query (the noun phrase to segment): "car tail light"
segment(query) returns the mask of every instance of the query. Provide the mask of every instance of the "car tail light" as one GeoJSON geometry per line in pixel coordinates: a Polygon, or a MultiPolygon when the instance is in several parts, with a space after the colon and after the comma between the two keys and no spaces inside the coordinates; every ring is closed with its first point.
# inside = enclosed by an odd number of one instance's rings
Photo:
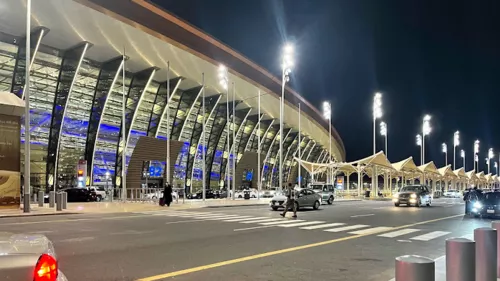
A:
{"type": "Polygon", "coordinates": [[[34,277],[33,281],[56,281],[56,280],[58,276],[58,265],[56,259],[50,255],[46,254],[42,254],[39,258],[36,265],[34,272],[34,277]]]}

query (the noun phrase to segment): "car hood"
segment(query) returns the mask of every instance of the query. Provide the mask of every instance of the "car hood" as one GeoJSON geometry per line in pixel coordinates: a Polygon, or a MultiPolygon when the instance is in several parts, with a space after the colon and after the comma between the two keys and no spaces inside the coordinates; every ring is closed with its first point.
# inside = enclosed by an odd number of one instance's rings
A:
{"type": "Polygon", "coordinates": [[[403,192],[398,192],[398,195],[406,195],[417,194],[417,192],[413,191],[405,191],[403,192]]]}
{"type": "Polygon", "coordinates": [[[276,195],[272,197],[272,200],[280,201],[285,200],[288,198],[284,195],[276,195]]]}
{"type": "Polygon", "coordinates": [[[45,235],[24,233],[20,234],[15,234],[7,232],[0,232],[0,255],[19,254],[39,254],[46,253],[55,256],[55,252],[52,243],[45,235]]]}

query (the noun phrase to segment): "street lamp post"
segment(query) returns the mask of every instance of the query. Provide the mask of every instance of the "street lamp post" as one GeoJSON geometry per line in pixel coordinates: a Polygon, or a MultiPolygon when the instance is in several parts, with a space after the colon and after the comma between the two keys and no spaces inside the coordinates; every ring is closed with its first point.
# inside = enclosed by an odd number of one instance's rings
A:
{"type": "Polygon", "coordinates": [[[445,166],[447,166],[447,145],[446,143],[442,143],[442,151],[445,155],[445,166]]]}
{"type": "Polygon", "coordinates": [[[109,186],[110,172],[108,171],[107,170],[105,174],[106,180],[106,191],[109,195],[110,193],[110,199],[111,203],[113,201],[114,191],[112,192],[109,191],[109,186]]]}
{"type": "MultiPolygon", "coordinates": [[[[26,61],[25,74],[25,87],[24,91],[25,101],[25,137],[24,156],[25,160],[24,165],[24,182],[23,213],[30,213],[30,195],[31,191],[30,176],[31,176],[30,169],[31,160],[30,159],[30,93],[30,69],[29,64],[31,60],[30,56],[31,44],[30,34],[31,32],[31,0],[27,0],[26,9],[26,48],[25,57],[26,61]]],[[[55,191],[55,184],[54,189],[55,191]]]]}
{"type": "Polygon", "coordinates": [[[429,115],[425,115],[423,119],[422,132],[422,161],[421,165],[423,165],[425,162],[425,136],[430,134],[432,127],[431,129],[430,122],[431,116],[429,115]]]}
{"type": "Polygon", "coordinates": [[[229,136],[230,138],[229,107],[229,89],[228,72],[227,68],[223,65],[220,65],[218,71],[219,84],[220,84],[225,91],[226,97],[226,111],[227,109],[226,116],[226,123],[227,141],[226,139],[227,147],[227,155],[228,159],[227,161],[225,177],[226,179],[225,184],[227,192],[227,198],[229,198],[231,193],[230,192],[230,179],[229,175],[230,169],[229,161],[230,153],[229,136]]]}
{"type": "Polygon", "coordinates": [[[374,96],[373,103],[373,153],[375,156],[376,152],[376,119],[382,117],[382,94],[377,92],[374,96]]]}
{"type": "MultiPolygon", "coordinates": [[[[332,116],[331,110],[331,106],[330,102],[325,102],[327,101],[323,102],[323,117],[328,121],[329,125],[329,154],[332,155],[332,146],[331,127],[331,114],[332,116]]],[[[332,183],[332,176],[330,168],[328,172],[328,177],[327,182],[332,183]]]]}
{"type": "Polygon", "coordinates": [[[459,146],[460,143],[459,138],[459,131],[457,131],[454,133],[453,142],[453,146],[454,144],[453,151],[453,168],[455,171],[456,167],[456,155],[455,157],[456,151],[456,147],[459,146]]]}
{"type": "Polygon", "coordinates": [[[480,142],[481,141],[477,140],[474,143],[474,171],[477,172],[478,168],[479,167],[475,167],[479,165],[478,160],[479,146],[480,142]]]}
{"type": "Polygon", "coordinates": [[[380,133],[385,139],[385,149],[384,151],[387,158],[388,156],[388,137],[387,124],[385,122],[381,122],[380,125],[380,133]]]}
{"type": "Polygon", "coordinates": [[[465,151],[462,149],[460,152],[460,156],[461,156],[463,160],[463,164],[464,172],[466,168],[465,151]]]}
{"type": "Polygon", "coordinates": [[[286,82],[289,82],[291,70],[293,66],[293,58],[294,49],[291,44],[286,44],[283,49],[282,66],[282,87],[280,107],[280,127],[279,152],[280,152],[279,156],[280,160],[279,165],[279,188],[283,188],[283,145],[284,137],[283,139],[284,113],[285,90],[286,82]]]}
{"type": "Polygon", "coordinates": [[[422,136],[419,134],[417,134],[416,137],[416,145],[420,147],[420,154],[421,162],[423,162],[422,159],[423,155],[422,154],[422,136]]]}
{"type": "Polygon", "coordinates": [[[488,156],[486,160],[487,160],[488,172],[489,174],[490,172],[490,162],[491,162],[490,160],[494,157],[494,153],[492,148],[491,147],[488,151],[488,156]]]}

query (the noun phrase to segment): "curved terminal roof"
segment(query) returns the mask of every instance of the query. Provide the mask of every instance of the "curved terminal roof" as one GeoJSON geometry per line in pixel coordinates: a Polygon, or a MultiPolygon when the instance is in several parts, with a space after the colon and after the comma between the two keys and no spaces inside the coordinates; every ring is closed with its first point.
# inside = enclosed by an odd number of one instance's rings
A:
{"type": "MultiPolygon", "coordinates": [[[[210,36],[151,3],[141,0],[128,1],[118,0],[45,0],[32,2],[32,29],[42,26],[50,30],[43,39],[42,44],[58,50],[65,50],[85,40],[93,45],[86,51],[86,59],[102,62],[112,59],[122,54],[124,49],[127,57],[126,70],[134,73],[152,67],[158,68],[153,79],[164,82],[167,78],[167,62],[175,75],[183,78],[182,87],[186,89],[202,84],[202,73],[204,73],[207,95],[225,92],[219,85],[217,73],[219,64],[225,64],[229,71],[229,82],[234,82],[235,99],[244,101],[238,106],[257,108],[257,96],[259,91],[263,94],[261,98],[262,112],[269,118],[279,118],[279,99],[281,91],[281,79],[275,77],[245,57],[210,36]]],[[[298,103],[301,103],[302,117],[302,133],[309,136],[325,149],[329,148],[328,121],[323,118],[320,112],[298,93],[287,87],[285,91],[285,125],[294,128],[298,128],[298,103]]],[[[26,9],[24,0],[10,0],[1,4],[4,11],[16,11],[16,13],[4,12],[0,20],[2,32],[18,36],[24,36],[25,20],[24,16],[26,9]]],[[[331,154],[339,161],[345,160],[345,150],[341,139],[336,130],[332,128],[333,145],[331,154]]]]}

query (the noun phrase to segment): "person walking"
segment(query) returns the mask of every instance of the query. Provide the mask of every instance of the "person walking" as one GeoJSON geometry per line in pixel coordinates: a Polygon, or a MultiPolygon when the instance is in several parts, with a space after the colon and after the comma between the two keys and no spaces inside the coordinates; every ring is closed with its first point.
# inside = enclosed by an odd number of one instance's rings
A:
{"type": "Polygon", "coordinates": [[[296,201],[296,190],[293,188],[291,183],[289,183],[287,187],[285,192],[287,199],[286,204],[284,210],[284,212],[280,214],[284,218],[286,214],[289,209],[292,208],[293,212],[294,213],[292,217],[294,218],[298,218],[297,217],[296,211],[297,213],[295,201],[296,201]]]}
{"type": "Polygon", "coordinates": [[[163,194],[164,202],[165,206],[166,204],[168,208],[173,200],[172,197],[172,188],[170,184],[168,182],[165,186],[163,194]]]}

